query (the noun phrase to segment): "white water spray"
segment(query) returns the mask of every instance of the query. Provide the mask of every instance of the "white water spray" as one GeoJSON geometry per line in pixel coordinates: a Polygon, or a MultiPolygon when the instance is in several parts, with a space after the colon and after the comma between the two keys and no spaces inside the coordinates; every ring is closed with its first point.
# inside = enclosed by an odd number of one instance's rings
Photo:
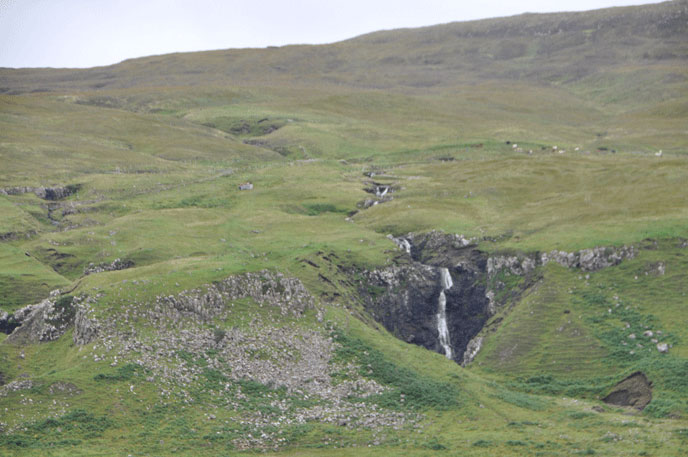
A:
{"type": "Polygon", "coordinates": [[[410,255],[412,247],[410,242],[406,239],[404,238],[398,238],[392,237],[394,236],[390,234],[386,237],[391,240],[401,249],[403,249],[406,253],[410,255]]]}
{"type": "Polygon", "coordinates": [[[446,296],[445,291],[451,288],[453,284],[450,273],[447,268],[441,268],[441,280],[442,290],[439,295],[438,304],[437,325],[439,336],[439,341],[445,352],[445,356],[449,359],[452,359],[452,352],[448,327],[446,316],[446,296]]]}
{"type": "Polygon", "coordinates": [[[376,196],[380,198],[384,197],[388,192],[389,190],[389,186],[376,186],[376,196]]]}
{"type": "Polygon", "coordinates": [[[411,245],[409,241],[403,238],[402,238],[399,243],[400,247],[406,251],[410,256],[411,253],[411,245]]]}

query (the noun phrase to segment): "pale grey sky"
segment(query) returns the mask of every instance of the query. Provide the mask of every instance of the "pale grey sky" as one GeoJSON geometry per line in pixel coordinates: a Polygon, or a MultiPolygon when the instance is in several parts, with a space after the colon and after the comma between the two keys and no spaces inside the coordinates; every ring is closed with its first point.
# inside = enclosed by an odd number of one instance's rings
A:
{"type": "Polygon", "coordinates": [[[310,44],[334,42],[377,30],[421,26],[491,17],[507,16],[528,12],[577,11],[617,6],[659,2],[650,0],[509,0],[505,1],[429,0],[201,0],[0,0],[0,67],[87,67],[112,64],[130,58],[175,52],[306,43],[310,44]]]}

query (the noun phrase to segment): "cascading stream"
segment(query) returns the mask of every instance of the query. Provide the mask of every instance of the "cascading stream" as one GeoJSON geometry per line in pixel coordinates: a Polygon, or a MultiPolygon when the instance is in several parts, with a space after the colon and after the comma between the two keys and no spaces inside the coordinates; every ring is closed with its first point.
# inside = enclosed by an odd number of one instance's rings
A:
{"type": "Polygon", "coordinates": [[[449,289],[454,285],[450,274],[447,268],[441,268],[441,280],[442,290],[439,295],[438,304],[437,325],[439,336],[439,341],[445,352],[445,356],[449,359],[452,359],[452,350],[450,342],[450,337],[447,323],[446,312],[446,296],[445,291],[449,289]]]}
{"type": "Polygon", "coordinates": [[[404,249],[406,253],[410,255],[411,253],[411,245],[409,241],[403,238],[399,241],[399,243],[400,247],[404,249]]]}

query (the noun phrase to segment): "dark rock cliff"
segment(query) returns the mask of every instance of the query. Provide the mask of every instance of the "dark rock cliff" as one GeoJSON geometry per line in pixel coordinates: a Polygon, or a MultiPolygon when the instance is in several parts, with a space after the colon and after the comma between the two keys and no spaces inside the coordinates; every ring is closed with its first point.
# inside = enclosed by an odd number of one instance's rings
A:
{"type": "Polygon", "coordinates": [[[395,264],[376,270],[364,272],[358,286],[359,297],[372,317],[398,338],[442,354],[446,352],[439,341],[439,296],[442,291],[446,298],[446,317],[452,360],[465,365],[471,362],[480,349],[485,335],[481,332],[491,317],[506,304],[515,303],[522,292],[537,279],[536,269],[551,262],[570,268],[593,271],[613,266],[636,255],[634,246],[608,247],[596,247],[575,252],[555,251],[541,253],[497,254],[490,255],[478,249],[477,240],[457,235],[434,231],[421,234],[409,234],[402,238],[390,237],[405,254],[398,257],[395,264]],[[500,278],[504,275],[514,275],[524,278],[515,285],[507,286],[500,278]],[[451,287],[445,289],[441,280],[441,272],[445,267],[451,277],[451,287]]]}
{"type": "Polygon", "coordinates": [[[366,272],[359,284],[359,293],[366,308],[376,320],[397,337],[403,340],[443,354],[445,353],[439,342],[438,317],[438,300],[443,288],[441,281],[441,268],[447,268],[454,284],[445,291],[446,301],[446,315],[453,361],[461,362],[468,343],[481,330],[493,311],[486,287],[486,277],[487,255],[479,251],[474,243],[460,236],[431,232],[427,234],[409,235],[406,239],[411,247],[409,257],[406,263],[366,272]]]}

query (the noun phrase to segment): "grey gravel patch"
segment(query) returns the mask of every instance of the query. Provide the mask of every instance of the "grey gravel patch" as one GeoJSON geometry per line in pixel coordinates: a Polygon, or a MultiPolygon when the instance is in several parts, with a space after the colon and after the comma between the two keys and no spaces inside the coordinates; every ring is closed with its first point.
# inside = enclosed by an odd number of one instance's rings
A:
{"type": "Polygon", "coordinates": [[[117,311],[117,319],[98,317],[97,296],[90,297],[81,304],[82,323],[76,325],[75,336],[87,334],[93,350],[82,357],[92,357],[94,361],[108,363],[114,369],[130,362],[140,366],[145,374],[132,380],[128,395],[136,395],[136,383],[153,382],[159,391],[159,405],[197,404],[201,401],[205,408],[233,410],[237,422],[251,428],[251,433],[232,440],[237,449],[277,447],[287,444],[282,434],[289,426],[305,424],[312,421],[374,431],[417,427],[423,416],[413,412],[400,412],[382,408],[363,399],[385,392],[388,388],[360,375],[360,367],[351,363],[343,364],[332,361],[337,346],[324,322],[315,327],[303,321],[305,311],[317,308],[315,300],[299,280],[268,271],[229,277],[221,282],[167,296],[157,297],[154,303],[127,303],[117,311]],[[270,403],[268,412],[254,409],[251,396],[241,388],[247,380],[269,387],[260,400],[270,403]],[[242,324],[231,327],[223,323],[236,317],[237,300],[242,300],[242,324]],[[244,299],[255,303],[255,312],[246,311],[244,299]],[[220,380],[215,384],[206,383],[209,371],[220,380]]]}

